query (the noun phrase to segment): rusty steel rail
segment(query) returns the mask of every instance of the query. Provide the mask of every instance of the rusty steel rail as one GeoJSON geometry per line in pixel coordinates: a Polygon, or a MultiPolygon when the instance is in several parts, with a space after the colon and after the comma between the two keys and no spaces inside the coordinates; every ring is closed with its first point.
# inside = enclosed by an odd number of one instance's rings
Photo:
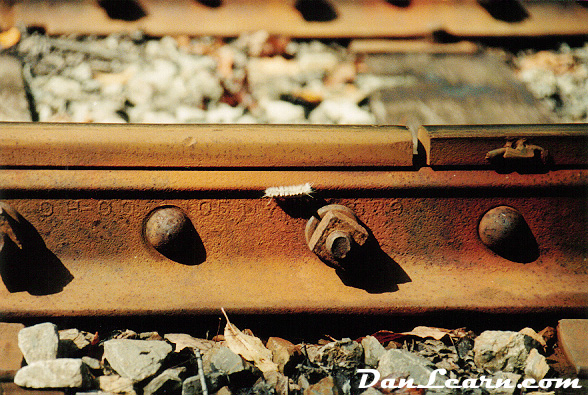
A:
{"type": "Polygon", "coordinates": [[[21,25],[42,28],[49,34],[105,34],[135,31],[139,29],[150,35],[237,36],[245,32],[264,30],[270,34],[304,38],[340,38],[344,37],[363,38],[401,37],[405,38],[428,37],[441,30],[458,37],[490,37],[580,35],[588,34],[588,10],[572,1],[516,1],[509,2],[486,0],[415,0],[407,1],[365,0],[332,0],[317,2],[305,0],[290,1],[276,0],[228,0],[220,2],[220,7],[209,7],[196,0],[176,0],[163,2],[156,0],[141,0],[125,2],[86,0],[59,2],[46,2],[35,0],[0,1],[0,28],[21,25]]]}
{"type": "Polygon", "coordinates": [[[1,187],[0,312],[6,316],[61,316],[98,314],[197,313],[216,312],[221,306],[247,312],[314,312],[415,313],[454,309],[501,312],[582,311],[588,306],[588,161],[585,150],[588,137],[587,125],[522,125],[450,127],[422,127],[417,148],[412,146],[412,135],[402,127],[339,127],[244,125],[136,125],[0,124],[0,183],[1,187]],[[443,161],[455,136],[459,148],[443,161]],[[568,150],[557,146],[563,133],[568,150]]]}

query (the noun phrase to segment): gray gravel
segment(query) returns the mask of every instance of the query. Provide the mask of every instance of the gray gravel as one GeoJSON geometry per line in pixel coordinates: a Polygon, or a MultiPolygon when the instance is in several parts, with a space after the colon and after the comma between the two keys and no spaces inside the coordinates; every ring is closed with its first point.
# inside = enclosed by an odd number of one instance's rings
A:
{"type": "Polygon", "coordinates": [[[160,39],[145,38],[139,33],[128,35],[111,35],[107,37],[50,37],[38,34],[25,35],[14,50],[23,58],[25,66],[24,75],[31,92],[39,121],[133,123],[351,123],[363,124],[376,122],[365,99],[374,87],[360,88],[355,82],[358,70],[353,56],[340,46],[313,42],[297,42],[271,37],[261,31],[225,43],[209,37],[195,39],[164,37],[160,39]]]}
{"type": "Polygon", "coordinates": [[[588,122],[588,42],[583,47],[571,48],[565,44],[561,45],[558,51],[526,51],[516,56],[513,61],[519,77],[533,94],[555,112],[561,122],[588,122]]]}

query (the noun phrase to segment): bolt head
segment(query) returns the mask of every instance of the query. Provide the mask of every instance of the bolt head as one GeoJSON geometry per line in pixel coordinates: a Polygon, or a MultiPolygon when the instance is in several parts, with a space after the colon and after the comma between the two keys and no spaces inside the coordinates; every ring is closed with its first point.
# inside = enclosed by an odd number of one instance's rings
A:
{"type": "Polygon", "coordinates": [[[181,239],[183,234],[188,229],[190,221],[180,208],[176,207],[165,207],[157,209],[151,213],[145,224],[144,234],[147,242],[157,250],[165,255],[165,253],[178,247],[177,242],[181,239]]]}
{"type": "Polygon", "coordinates": [[[508,206],[498,206],[486,212],[480,221],[478,227],[478,231],[480,239],[490,250],[503,257],[512,261],[521,262],[529,262],[535,260],[538,256],[538,245],[529,227],[522,214],[517,210],[508,206]]]}

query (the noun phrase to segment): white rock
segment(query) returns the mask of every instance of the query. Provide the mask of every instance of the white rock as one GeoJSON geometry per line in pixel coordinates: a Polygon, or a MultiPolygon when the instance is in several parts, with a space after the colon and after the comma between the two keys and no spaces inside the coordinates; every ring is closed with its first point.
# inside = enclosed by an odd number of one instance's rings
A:
{"type": "Polygon", "coordinates": [[[207,98],[216,103],[221,98],[224,91],[217,76],[208,71],[202,70],[190,77],[190,78],[186,83],[187,89],[191,94],[197,98],[207,98]]]}
{"type": "Polygon", "coordinates": [[[536,341],[529,337],[521,333],[508,331],[485,331],[476,338],[473,349],[474,355],[474,360],[477,366],[492,372],[502,371],[507,372],[522,372],[525,367],[525,363],[529,354],[529,350],[533,347],[533,344],[538,345],[536,341]]]}
{"type": "Polygon", "coordinates": [[[59,342],[59,337],[56,325],[49,323],[43,323],[22,329],[18,335],[18,345],[27,363],[30,364],[36,361],[51,360],[56,359],[57,357],[59,342]]]}
{"type": "Polygon", "coordinates": [[[309,117],[310,123],[321,124],[329,124],[333,123],[338,124],[375,124],[376,122],[375,117],[367,111],[363,110],[354,103],[349,101],[329,100],[325,100],[315,109],[310,113],[309,117]]]}
{"type": "Polygon", "coordinates": [[[183,367],[179,367],[166,370],[149,382],[143,389],[143,395],[162,395],[179,393],[182,388],[182,380],[180,376],[184,374],[187,369],[183,367]]]}
{"type": "Polygon", "coordinates": [[[297,58],[298,63],[300,68],[300,72],[304,73],[317,74],[322,75],[335,69],[339,63],[338,57],[334,54],[330,52],[308,52],[300,54],[297,58]]]}
{"type": "Polygon", "coordinates": [[[135,395],[136,393],[134,389],[133,382],[132,380],[116,375],[108,375],[104,376],[98,376],[98,384],[100,389],[105,392],[115,394],[122,394],[135,395]]]}
{"type": "Polygon", "coordinates": [[[216,108],[210,109],[206,114],[206,123],[233,123],[244,114],[244,109],[240,107],[232,107],[227,104],[223,103],[219,103],[216,108]]]}
{"type": "Polygon", "coordinates": [[[142,122],[146,123],[157,124],[164,124],[177,123],[176,118],[171,114],[167,112],[163,111],[151,111],[147,112],[143,115],[142,122]]]}
{"type": "Polygon", "coordinates": [[[236,354],[227,347],[221,346],[212,350],[210,356],[210,363],[214,366],[215,370],[219,371],[227,375],[243,371],[245,368],[244,362],[240,356],[236,354]]]}
{"type": "Polygon", "coordinates": [[[153,96],[154,92],[154,88],[149,84],[145,81],[140,78],[140,76],[137,76],[130,79],[126,86],[125,92],[127,97],[129,101],[135,105],[144,105],[148,104],[151,100],[153,96]]]}
{"type": "Polygon", "coordinates": [[[543,98],[551,96],[557,92],[557,81],[555,76],[552,71],[541,69],[526,69],[519,73],[520,78],[525,82],[536,98],[543,98]]]}
{"type": "Polygon", "coordinates": [[[288,60],[280,56],[268,58],[255,58],[249,59],[247,67],[248,77],[249,83],[254,86],[265,83],[270,80],[287,76],[293,78],[300,74],[300,67],[296,61],[292,60],[288,60]]]}
{"type": "Polygon", "coordinates": [[[549,371],[550,368],[547,362],[545,357],[539,353],[537,349],[531,349],[525,363],[525,368],[524,370],[525,376],[532,378],[537,381],[539,381],[544,378],[549,371]]]}
{"type": "Polygon", "coordinates": [[[62,330],[58,332],[59,338],[59,350],[60,354],[63,353],[67,356],[80,350],[88,346],[90,342],[86,337],[86,335],[81,332],[77,329],[68,329],[66,330],[62,330]]]}
{"type": "Polygon", "coordinates": [[[260,122],[255,117],[250,114],[246,114],[242,116],[235,121],[236,124],[255,124],[260,122]]]}
{"type": "Polygon", "coordinates": [[[213,57],[207,56],[197,56],[184,54],[180,54],[176,60],[179,66],[179,73],[182,78],[187,80],[190,77],[195,74],[202,71],[214,72],[216,70],[217,64],[213,57]]]}
{"type": "Polygon", "coordinates": [[[141,381],[155,374],[159,369],[163,361],[172,350],[172,346],[163,341],[151,341],[120,339],[115,339],[104,342],[104,358],[108,361],[110,365],[119,375],[130,379],[135,382],[141,381]]]}
{"type": "Polygon", "coordinates": [[[94,370],[98,370],[102,368],[100,361],[94,358],[92,358],[88,356],[83,356],[81,359],[89,368],[94,370]]]}
{"type": "Polygon", "coordinates": [[[269,100],[260,102],[260,106],[264,111],[267,122],[271,124],[292,124],[302,122],[305,120],[304,113],[304,109],[302,106],[293,104],[285,101],[275,100],[269,100]]]}
{"type": "Polygon", "coordinates": [[[81,84],[77,81],[72,79],[59,76],[54,76],[45,84],[44,89],[49,92],[56,96],[63,98],[70,99],[75,99],[80,97],[82,90],[81,84]]]}
{"type": "Polygon", "coordinates": [[[177,107],[175,112],[175,116],[178,122],[185,123],[196,123],[203,122],[206,117],[206,112],[200,108],[194,107],[182,106],[177,107]]]}
{"type": "Polygon", "coordinates": [[[65,359],[59,359],[34,362],[20,369],[16,374],[14,380],[15,384],[23,387],[32,388],[82,388],[88,383],[88,375],[87,368],[81,359],[65,359]]]}
{"type": "MultiPolygon", "coordinates": [[[[435,367],[430,361],[418,355],[405,350],[392,349],[385,352],[380,359],[377,369],[382,378],[392,374],[398,375],[408,373],[409,377],[413,379],[416,385],[427,385],[431,377],[431,374],[435,367]]],[[[452,394],[451,389],[443,388],[433,392],[441,394],[452,394]]],[[[434,385],[443,386],[444,379],[437,375],[435,379],[434,385]]]]}
{"type": "Polygon", "coordinates": [[[68,74],[70,77],[81,82],[83,81],[92,79],[92,71],[90,66],[87,62],[83,62],[78,65],[74,67],[69,69],[68,74]]]}
{"type": "Polygon", "coordinates": [[[364,350],[364,360],[365,364],[373,367],[377,367],[379,360],[386,350],[383,346],[375,337],[371,336],[367,336],[362,339],[361,344],[364,350]]]}

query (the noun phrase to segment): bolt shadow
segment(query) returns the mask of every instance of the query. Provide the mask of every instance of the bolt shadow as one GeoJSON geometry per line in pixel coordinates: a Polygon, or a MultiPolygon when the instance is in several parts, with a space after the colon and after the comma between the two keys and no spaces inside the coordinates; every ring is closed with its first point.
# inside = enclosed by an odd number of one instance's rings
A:
{"type": "Polygon", "coordinates": [[[413,281],[396,261],[383,251],[373,234],[368,230],[369,236],[365,244],[358,248],[352,248],[347,257],[340,262],[340,268],[336,268],[336,273],[344,284],[351,287],[363,289],[369,293],[385,293],[399,291],[398,285],[413,281]]]}
{"type": "Polygon", "coordinates": [[[27,292],[32,295],[47,295],[61,292],[74,278],[57,256],[48,249],[39,233],[27,220],[20,216],[18,222],[10,218],[6,219],[13,229],[18,229],[18,235],[19,245],[7,235],[2,238],[0,248],[0,275],[9,293],[22,292],[27,292]]]}
{"type": "MultiPolygon", "coordinates": [[[[357,288],[363,289],[369,293],[381,293],[394,292],[399,289],[398,285],[412,281],[408,275],[395,260],[383,251],[374,235],[364,223],[358,221],[368,232],[368,238],[363,246],[355,245],[344,259],[340,263],[340,268],[329,262],[321,259],[326,264],[336,269],[336,273],[345,285],[357,288]]],[[[301,196],[293,198],[275,198],[276,203],[285,213],[294,218],[309,218],[313,216],[318,217],[317,210],[322,207],[329,204],[325,199],[317,196],[301,196]]]]}
{"type": "Polygon", "coordinates": [[[205,262],[207,256],[204,244],[194,226],[190,220],[188,220],[181,231],[176,238],[172,240],[163,247],[156,250],[169,259],[178,263],[191,266],[200,264],[205,262]]]}
{"type": "Polygon", "coordinates": [[[530,263],[538,259],[540,255],[539,246],[536,239],[528,225],[524,220],[516,226],[510,237],[504,240],[496,242],[488,248],[501,257],[513,262],[522,263],[530,263]]]}
{"type": "Polygon", "coordinates": [[[553,159],[549,156],[544,162],[537,152],[533,158],[512,158],[506,159],[500,156],[491,159],[489,162],[495,171],[500,174],[509,174],[515,172],[521,174],[547,174],[553,165],[553,159]]]}
{"type": "Polygon", "coordinates": [[[322,207],[329,204],[325,199],[314,196],[295,196],[297,197],[279,198],[274,198],[277,205],[288,215],[293,218],[303,218],[308,219],[313,216],[318,216],[317,211],[322,207]]]}

